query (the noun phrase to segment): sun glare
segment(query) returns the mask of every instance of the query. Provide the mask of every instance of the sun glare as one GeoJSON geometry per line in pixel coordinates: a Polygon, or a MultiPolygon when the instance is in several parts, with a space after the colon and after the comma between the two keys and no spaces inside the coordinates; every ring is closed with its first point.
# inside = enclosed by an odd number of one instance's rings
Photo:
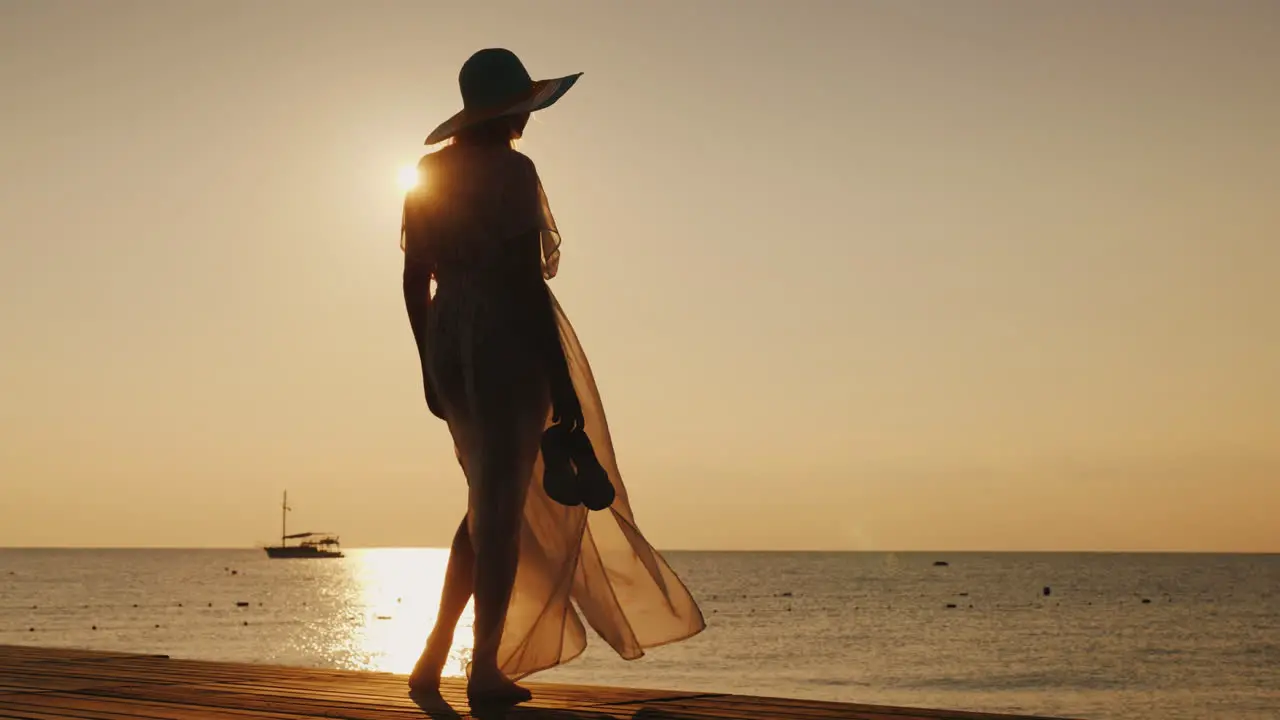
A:
{"type": "MultiPolygon", "coordinates": [[[[355,566],[360,592],[359,604],[356,609],[361,618],[353,643],[361,652],[359,666],[363,669],[401,673],[411,672],[436,619],[449,553],[448,549],[409,548],[386,548],[351,552],[349,562],[355,566]]],[[[469,602],[453,641],[444,674],[453,677],[463,677],[472,652],[474,612],[469,602]]]]}
{"type": "Polygon", "coordinates": [[[422,181],[418,167],[414,165],[406,165],[399,170],[397,179],[400,189],[405,192],[409,192],[420,185],[422,181]]]}

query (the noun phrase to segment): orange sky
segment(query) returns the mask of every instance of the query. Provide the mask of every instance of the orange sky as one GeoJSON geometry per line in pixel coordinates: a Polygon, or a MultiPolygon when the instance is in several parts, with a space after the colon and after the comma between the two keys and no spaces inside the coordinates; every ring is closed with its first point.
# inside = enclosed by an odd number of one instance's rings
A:
{"type": "Polygon", "coordinates": [[[246,546],[277,533],[279,492],[290,489],[296,529],[334,529],[348,545],[446,545],[466,502],[445,427],[427,413],[400,291],[398,169],[417,159],[425,132],[458,108],[457,67],[478,47],[512,47],[537,77],[586,72],[569,96],[532,122],[523,148],[538,164],[565,240],[557,292],[591,356],[640,523],[653,543],[666,548],[967,549],[1158,549],[1280,552],[1280,68],[1280,5],[1270,2],[575,2],[111,2],[20,0],[0,7],[0,545],[246,546]]]}

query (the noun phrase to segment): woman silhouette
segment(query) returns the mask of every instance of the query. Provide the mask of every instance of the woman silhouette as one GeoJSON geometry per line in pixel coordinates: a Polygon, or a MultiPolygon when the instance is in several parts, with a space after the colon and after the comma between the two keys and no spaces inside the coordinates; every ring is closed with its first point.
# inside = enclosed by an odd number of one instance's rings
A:
{"type": "Polygon", "coordinates": [[[548,107],[572,87],[580,75],[534,82],[514,53],[499,48],[475,52],[458,75],[465,108],[431,133],[426,144],[451,143],[423,157],[418,167],[426,181],[406,195],[402,234],[405,300],[422,367],[426,401],[432,413],[446,421],[469,487],[468,510],[454,535],[437,622],[408,682],[417,691],[437,690],[456,626],[471,595],[475,598],[474,648],[467,689],[471,702],[521,703],[531,695],[514,680],[575,658],[587,644],[583,619],[625,659],[641,657],[644,649],[689,637],[704,629],[702,614],[686,588],[637,528],[616,463],[603,409],[585,354],[546,282],[557,273],[560,238],[533,162],[513,148],[532,112],[548,107]]]}

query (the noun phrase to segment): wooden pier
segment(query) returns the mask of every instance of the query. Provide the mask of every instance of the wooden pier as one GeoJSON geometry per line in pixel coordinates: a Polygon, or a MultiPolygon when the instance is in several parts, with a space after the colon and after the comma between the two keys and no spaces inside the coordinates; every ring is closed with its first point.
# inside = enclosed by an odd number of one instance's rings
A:
{"type": "Polygon", "coordinates": [[[411,698],[403,675],[172,659],[161,655],[142,655],[19,646],[0,646],[0,717],[30,720],[122,720],[141,717],[149,720],[272,719],[342,718],[348,720],[407,720],[459,718],[530,720],[777,720],[1039,720],[1026,717],[942,710],[912,709],[723,694],[526,683],[534,693],[534,701],[508,710],[470,713],[462,681],[447,681],[440,699],[411,698]]]}

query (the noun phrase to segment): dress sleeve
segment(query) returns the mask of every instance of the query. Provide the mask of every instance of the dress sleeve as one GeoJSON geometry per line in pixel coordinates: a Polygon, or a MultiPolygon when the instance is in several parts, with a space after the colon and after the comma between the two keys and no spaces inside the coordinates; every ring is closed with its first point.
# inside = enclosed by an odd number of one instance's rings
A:
{"type": "Polygon", "coordinates": [[[504,198],[503,226],[499,231],[503,237],[512,238],[526,234],[532,230],[539,233],[543,278],[552,279],[558,271],[561,239],[543,187],[533,163],[526,156],[516,155],[516,160],[508,181],[504,198]]]}

